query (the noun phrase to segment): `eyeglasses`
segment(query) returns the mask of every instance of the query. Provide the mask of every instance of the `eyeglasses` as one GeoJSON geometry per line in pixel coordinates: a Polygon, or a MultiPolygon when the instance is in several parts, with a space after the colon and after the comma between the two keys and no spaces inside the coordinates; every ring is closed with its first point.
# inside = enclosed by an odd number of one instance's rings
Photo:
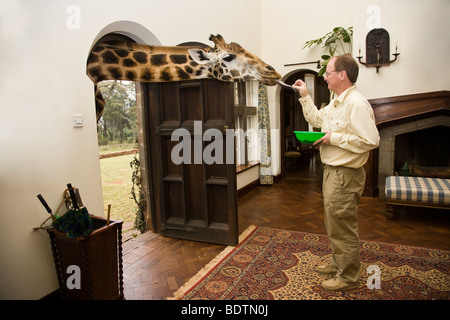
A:
{"type": "Polygon", "coordinates": [[[331,71],[329,74],[329,72],[325,72],[324,75],[324,77],[329,77],[331,73],[336,72],[340,72],[343,70],[333,70],[335,71],[331,71]]]}

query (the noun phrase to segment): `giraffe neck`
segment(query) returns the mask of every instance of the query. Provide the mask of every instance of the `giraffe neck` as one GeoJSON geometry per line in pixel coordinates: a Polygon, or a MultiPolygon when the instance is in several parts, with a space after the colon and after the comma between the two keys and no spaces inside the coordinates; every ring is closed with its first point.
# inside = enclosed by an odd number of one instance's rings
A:
{"type": "MultiPolygon", "coordinates": [[[[256,80],[268,85],[276,85],[275,80],[280,79],[281,75],[277,73],[275,69],[265,63],[256,56],[247,51],[238,44],[234,42],[227,44],[221,35],[215,36],[211,35],[209,39],[215,43],[214,48],[208,47],[204,48],[192,46],[167,47],[161,46],[150,46],[142,44],[112,41],[98,45],[92,50],[87,62],[87,73],[95,85],[104,80],[125,80],[143,82],[158,82],[181,81],[210,78],[223,81],[244,80],[256,80]]],[[[103,111],[104,103],[100,93],[96,97],[97,118],[99,119],[103,111]]]]}
{"type": "Polygon", "coordinates": [[[115,43],[102,44],[94,48],[88,59],[87,74],[95,84],[104,80],[124,80],[146,82],[184,81],[192,79],[214,78],[208,67],[196,63],[189,54],[189,49],[199,49],[199,47],[172,47],[150,46],[139,44],[120,42],[113,42],[115,43]]]}

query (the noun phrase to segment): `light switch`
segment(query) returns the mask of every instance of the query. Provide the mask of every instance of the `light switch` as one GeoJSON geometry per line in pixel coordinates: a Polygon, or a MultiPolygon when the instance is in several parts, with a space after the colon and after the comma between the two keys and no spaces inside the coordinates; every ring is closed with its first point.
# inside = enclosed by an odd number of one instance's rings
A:
{"type": "Polygon", "coordinates": [[[83,115],[74,115],[73,118],[73,127],[83,127],[84,123],[83,115]]]}

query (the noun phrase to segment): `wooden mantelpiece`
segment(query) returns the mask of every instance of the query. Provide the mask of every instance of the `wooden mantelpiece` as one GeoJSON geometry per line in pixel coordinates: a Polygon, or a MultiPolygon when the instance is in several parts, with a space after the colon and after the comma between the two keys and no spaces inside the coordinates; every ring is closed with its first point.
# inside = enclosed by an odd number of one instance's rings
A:
{"type": "MultiPolygon", "coordinates": [[[[374,113],[376,123],[379,130],[387,127],[434,116],[441,115],[450,115],[450,91],[439,91],[408,95],[384,98],[372,99],[368,101],[372,106],[374,113]]],[[[376,197],[379,195],[378,174],[379,150],[375,149],[370,154],[368,161],[364,167],[366,172],[366,184],[363,196],[376,197]]]]}
{"type": "Polygon", "coordinates": [[[438,92],[433,92],[400,96],[387,98],[371,99],[369,102],[373,108],[376,121],[378,128],[384,127],[392,122],[403,121],[411,121],[410,117],[418,118],[427,117],[433,114],[450,114],[450,91],[436,91],[438,92]]]}

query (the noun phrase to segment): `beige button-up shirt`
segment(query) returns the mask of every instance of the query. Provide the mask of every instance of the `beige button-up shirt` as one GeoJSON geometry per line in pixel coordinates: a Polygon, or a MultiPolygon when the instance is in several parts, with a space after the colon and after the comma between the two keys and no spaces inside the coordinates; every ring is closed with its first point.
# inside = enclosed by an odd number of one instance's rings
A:
{"type": "Polygon", "coordinates": [[[330,145],[324,145],[320,147],[321,158],[323,163],[333,166],[343,166],[353,168],[361,168],[367,161],[370,150],[378,147],[379,143],[379,133],[376,126],[373,111],[371,106],[365,98],[352,86],[341,94],[340,96],[332,100],[328,105],[319,111],[309,95],[298,100],[302,105],[305,118],[311,125],[317,128],[321,128],[322,132],[332,131],[330,145]]]}

